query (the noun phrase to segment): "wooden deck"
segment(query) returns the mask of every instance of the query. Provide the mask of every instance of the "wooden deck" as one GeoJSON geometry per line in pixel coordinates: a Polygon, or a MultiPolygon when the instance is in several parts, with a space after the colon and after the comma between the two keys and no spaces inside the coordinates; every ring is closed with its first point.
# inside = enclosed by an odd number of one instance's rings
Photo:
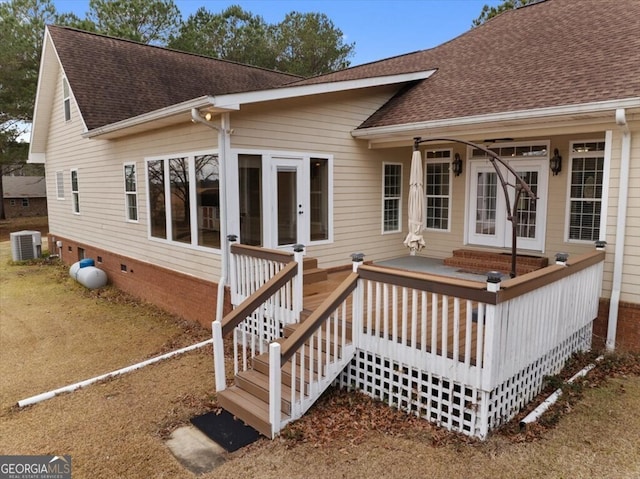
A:
{"type": "MultiPolygon", "coordinates": [[[[434,328],[432,317],[434,306],[432,294],[427,292],[425,298],[418,294],[415,310],[419,312],[424,310],[425,316],[415,325],[409,324],[411,313],[414,308],[414,299],[412,293],[402,299],[402,293],[398,291],[396,301],[387,303],[386,312],[364,319],[363,331],[378,337],[383,337],[422,351],[433,352],[461,362],[476,364],[478,325],[477,321],[478,305],[475,301],[470,303],[462,299],[458,303],[458,315],[456,316],[456,307],[454,298],[446,299],[438,293],[436,302],[437,320],[434,328]],[[473,321],[467,321],[467,304],[471,304],[473,321]],[[442,319],[442,308],[446,300],[447,304],[446,325],[442,319]],[[443,330],[447,336],[446,344],[443,338],[443,330]],[[472,328],[467,336],[468,323],[472,328]],[[423,299],[427,302],[423,306],[423,299]]],[[[302,321],[322,303],[341,283],[349,275],[350,270],[329,273],[326,281],[305,285],[304,292],[302,321]]],[[[347,321],[351,320],[350,307],[347,321]]],[[[367,304],[366,292],[363,304],[367,304]]],[[[393,293],[388,293],[390,298],[393,293]]]]}

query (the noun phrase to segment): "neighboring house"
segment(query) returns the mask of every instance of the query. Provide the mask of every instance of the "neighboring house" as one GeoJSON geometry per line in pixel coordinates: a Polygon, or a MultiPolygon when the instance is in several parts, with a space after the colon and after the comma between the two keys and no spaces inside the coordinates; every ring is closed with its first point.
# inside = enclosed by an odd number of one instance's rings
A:
{"type": "Polygon", "coordinates": [[[6,219],[12,218],[36,216],[47,216],[47,199],[45,178],[40,176],[2,176],[4,210],[6,219]]]}
{"type": "MultiPolygon", "coordinates": [[[[594,250],[594,241],[607,241],[603,278],[594,273],[601,311],[593,329],[597,342],[639,350],[640,344],[640,2],[549,0],[504,13],[440,46],[308,79],[55,26],[46,29],[31,143],[30,162],[46,164],[50,236],[68,264],[86,256],[94,257],[115,285],[206,325],[216,318],[218,282],[238,279],[229,267],[228,234],[237,235],[237,243],[287,252],[297,242],[325,268],[341,268],[354,252],[365,252],[367,261],[377,262],[408,255],[405,245],[410,167],[414,138],[453,138],[488,147],[516,170],[539,197],[536,201],[520,198],[518,244],[520,253],[552,259],[561,251],[580,258],[594,250]],[[561,159],[561,168],[549,169],[561,159]]],[[[512,239],[498,176],[484,150],[456,141],[441,140],[420,144],[425,179],[425,249],[417,255],[443,259],[459,249],[509,253],[512,239]]],[[[520,399],[505,406],[498,402],[510,392],[524,398],[519,381],[538,384],[572,351],[591,343],[564,337],[549,353],[554,356],[530,380],[528,363],[498,381],[498,365],[478,383],[429,375],[429,388],[439,388],[440,399],[460,394],[478,410],[494,415],[471,424],[477,413],[465,410],[459,424],[447,415],[422,414],[430,419],[481,437],[523,405],[520,399]]],[[[487,356],[502,340],[491,332],[501,299],[488,299],[486,291],[468,297],[487,305],[484,335],[494,338],[475,352],[487,356]]],[[[536,303],[573,305],[584,286],[573,285],[560,297],[537,297],[536,303]]],[[[483,306],[467,303],[467,321],[483,323],[483,306]]],[[[571,338],[589,333],[597,312],[590,309],[588,325],[572,331],[571,338]]],[[[372,395],[387,398],[385,390],[352,380],[372,395]]],[[[368,368],[378,368],[381,360],[358,353],[368,368]]],[[[443,362],[459,359],[444,347],[443,362]]],[[[467,367],[480,368],[467,354],[467,367]]],[[[522,348],[510,346],[511,355],[518,356],[522,348]]]]}

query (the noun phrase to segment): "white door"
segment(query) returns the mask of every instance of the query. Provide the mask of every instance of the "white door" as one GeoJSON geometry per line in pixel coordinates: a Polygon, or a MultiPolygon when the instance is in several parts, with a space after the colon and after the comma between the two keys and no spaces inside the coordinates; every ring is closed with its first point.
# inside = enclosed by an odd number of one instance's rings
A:
{"type": "Polygon", "coordinates": [[[303,242],[305,237],[305,229],[307,210],[307,206],[305,198],[305,188],[302,171],[304,162],[300,159],[272,158],[271,202],[272,206],[271,217],[272,247],[284,247],[303,242]]]}
{"type": "MultiPolygon", "coordinates": [[[[468,238],[470,244],[500,247],[511,247],[512,239],[512,223],[508,218],[509,214],[508,205],[513,210],[516,189],[512,186],[507,186],[509,202],[507,203],[500,179],[493,166],[486,161],[470,161],[470,210],[468,226],[468,238]]],[[[517,223],[517,249],[525,249],[543,251],[546,225],[546,208],[548,173],[546,159],[512,161],[510,165],[529,186],[538,199],[536,201],[524,192],[520,196],[516,213],[517,223]]],[[[505,167],[499,166],[501,173],[509,185],[515,185],[515,178],[505,167]]]]}

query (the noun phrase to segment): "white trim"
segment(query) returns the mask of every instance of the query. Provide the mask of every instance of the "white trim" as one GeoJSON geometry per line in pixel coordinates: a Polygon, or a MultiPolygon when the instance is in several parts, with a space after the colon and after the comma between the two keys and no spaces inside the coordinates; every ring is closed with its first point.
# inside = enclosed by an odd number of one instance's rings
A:
{"type": "Polygon", "coordinates": [[[65,198],[64,181],[64,171],[62,170],[57,170],[56,172],[55,170],[56,186],[56,199],[59,200],[64,200],[65,198]],[[60,196],[60,190],[62,190],[62,196],[60,196]]]}
{"type": "MultiPolygon", "coordinates": [[[[424,155],[425,166],[424,171],[424,191],[425,195],[424,228],[425,231],[433,232],[446,233],[451,232],[452,205],[453,179],[452,165],[453,157],[453,148],[438,148],[425,150],[424,155]],[[428,198],[429,196],[427,192],[427,164],[435,164],[439,163],[448,165],[449,178],[448,191],[446,197],[448,200],[447,214],[448,213],[446,229],[440,228],[430,228],[427,226],[428,214],[428,198]],[[427,158],[428,152],[438,152],[441,151],[449,151],[449,158],[427,158]]],[[[444,195],[439,195],[438,198],[444,198],[444,195]]]]}
{"type": "Polygon", "coordinates": [[[482,124],[495,122],[521,120],[543,119],[556,116],[597,113],[606,113],[619,108],[640,108],[640,97],[633,98],[587,103],[575,105],[567,105],[525,110],[521,110],[488,114],[411,123],[399,124],[387,126],[353,130],[351,133],[354,138],[373,139],[394,134],[409,134],[413,132],[432,129],[482,124]]]}
{"type": "MultiPolygon", "coordinates": [[[[381,186],[381,234],[385,235],[388,234],[396,234],[402,232],[402,225],[403,215],[402,211],[403,191],[403,164],[400,162],[383,161],[382,165],[381,186]],[[394,230],[385,230],[385,201],[387,198],[385,191],[385,178],[386,176],[385,169],[387,165],[394,165],[400,167],[399,174],[400,174],[399,183],[400,190],[397,198],[398,204],[398,228],[394,230]]],[[[389,197],[394,200],[396,197],[389,197]]]]}
{"type": "Polygon", "coordinates": [[[287,86],[279,88],[215,96],[212,104],[218,108],[233,109],[239,109],[240,105],[308,96],[322,94],[348,91],[372,87],[423,80],[428,78],[437,71],[434,69],[415,72],[366,78],[362,79],[319,83],[310,85],[287,86]]]}
{"type": "Polygon", "coordinates": [[[214,97],[205,96],[190,100],[146,113],[135,117],[130,118],[114,123],[90,130],[85,129],[85,131],[81,136],[84,138],[92,138],[122,130],[175,115],[188,112],[193,108],[203,108],[211,105],[214,97]]]}
{"type": "MultiPolygon", "coordinates": [[[[574,157],[573,148],[575,144],[586,143],[605,143],[604,150],[597,150],[603,152],[603,182],[602,197],[598,200],[600,203],[600,218],[598,239],[603,239],[601,229],[604,223],[606,226],[607,212],[603,208],[605,177],[609,177],[609,172],[611,157],[611,145],[607,145],[606,138],[592,139],[587,139],[573,140],[569,141],[567,174],[565,222],[564,241],[571,244],[593,244],[596,239],[592,240],[583,240],[570,238],[571,217],[571,203],[573,198],[571,195],[571,184],[572,178],[574,157]],[[607,154],[609,158],[607,163],[607,154]]],[[[593,159],[597,157],[592,152],[588,152],[593,159]]]]}
{"type": "MultiPolygon", "coordinates": [[[[550,140],[532,140],[528,141],[497,143],[491,146],[498,148],[516,148],[520,146],[544,146],[546,154],[527,157],[525,156],[514,157],[511,166],[517,171],[522,167],[538,173],[536,212],[536,233],[534,238],[517,237],[517,249],[545,252],[547,228],[546,222],[548,205],[549,183],[548,165],[550,144],[550,140]]],[[[482,169],[487,171],[494,172],[494,167],[488,164],[488,159],[473,158],[473,147],[467,147],[468,164],[467,189],[468,194],[465,206],[465,244],[481,245],[502,248],[511,248],[511,224],[506,224],[506,206],[500,182],[497,178],[495,235],[479,235],[475,233],[475,216],[476,200],[474,176],[473,172],[482,169]]],[[[513,188],[509,188],[510,200],[513,206],[514,194],[513,188]]],[[[502,159],[509,160],[508,156],[502,159]]]]}
{"type": "Polygon", "coordinates": [[[221,212],[220,217],[221,224],[220,233],[221,248],[217,248],[197,244],[198,234],[197,210],[194,217],[195,204],[197,204],[195,187],[190,187],[189,192],[191,205],[190,214],[191,241],[189,243],[173,240],[173,220],[171,216],[172,207],[171,202],[169,161],[173,159],[186,158],[190,167],[188,171],[190,185],[196,185],[195,168],[192,167],[197,156],[214,155],[219,163],[218,175],[221,183],[220,170],[220,155],[218,149],[178,152],[146,157],[144,159],[146,197],[147,205],[147,240],[210,253],[221,253],[222,242],[227,240],[222,237],[222,228],[223,216],[221,212]],[[166,238],[152,236],[151,231],[152,214],[150,210],[149,165],[153,161],[163,161],[165,212],[165,218],[166,238]]]}
{"type": "Polygon", "coordinates": [[[338,92],[399,83],[403,83],[425,79],[432,75],[437,70],[426,70],[417,72],[368,78],[357,80],[321,83],[312,85],[303,85],[277,88],[241,93],[212,96],[204,96],[156,110],[134,117],[87,131],[82,134],[82,138],[92,138],[122,130],[171,116],[187,112],[193,108],[200,109],[210,107],[220,111],[226,111],[239,110],[241,105],[313,95],[338,92]]]}
{"type": "Polygon", "coordinates": [[[80,214],[79,199],[79,177],[77,168],[72,168],[74,169],[70,169],[70,182],[72,205],[72,210],[73,214],[78,215],[80,214]],[[73,188],[73,180],[74,172],[76,177],[76,184],[77,188],[75,191],[73,188]]]}
{"type": "Polygon", "coordinates": [[[140,211],[140,207],[138,197],[138,181],[137,177],[138,171],[136,162],[124,162],[123,165],[123,171],[125,206],[125,218],[126,222],[133,223],[139,223],[140,211]],[[133,176],[135,188],[134,192],[127,191],[127,177],[126,172],[127,166],[133,166],[133,176]],[[130,218],[129,209],[129,204],[128,200],[129,196],[134,196],[136,203],[136,220],[130,218]]]}
{"type": "Polygon", "coordinates": [[[613,130],[606,130],[605,135],[605,144],[603,174],[602,196],[601,203],[601,219],[599,235],[599,240],[606,241],[607,233],[607,224],[609,201],[612,158],[613,138],[613,130]]]}

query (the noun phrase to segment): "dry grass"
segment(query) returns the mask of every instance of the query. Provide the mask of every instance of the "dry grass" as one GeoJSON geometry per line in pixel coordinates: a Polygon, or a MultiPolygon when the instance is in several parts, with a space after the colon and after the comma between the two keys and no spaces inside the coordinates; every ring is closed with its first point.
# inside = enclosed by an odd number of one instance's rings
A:
{"type": "MultiPolygon", "coordinates": [[[[0,454],[72,454],[74,478],[193,478],[166,449],[163,440],[171,429],[216,406],[210,347],[20,410],[12,405],[21,398],[121,367],[172,348],[196,342],[209,334],[109,289],[102,293],[88,292],[69,279],[65,268],[42,265],[7,265],[9,243],[0,243],[0,454]]],[[[632,374],[608,379],[605,384],[587,384],[583,397],[562,404],[556,426],[532,437],[509,433],[493,435],[484,443],[469,441],[347,393],[328,394],[299,424],[274,441],[262,440],[229,456],[229,462],[202,478],[413,477],[456,478],[640,478],[640,414],[640,377],[627,368],[611,368],[632,374]]]]}

